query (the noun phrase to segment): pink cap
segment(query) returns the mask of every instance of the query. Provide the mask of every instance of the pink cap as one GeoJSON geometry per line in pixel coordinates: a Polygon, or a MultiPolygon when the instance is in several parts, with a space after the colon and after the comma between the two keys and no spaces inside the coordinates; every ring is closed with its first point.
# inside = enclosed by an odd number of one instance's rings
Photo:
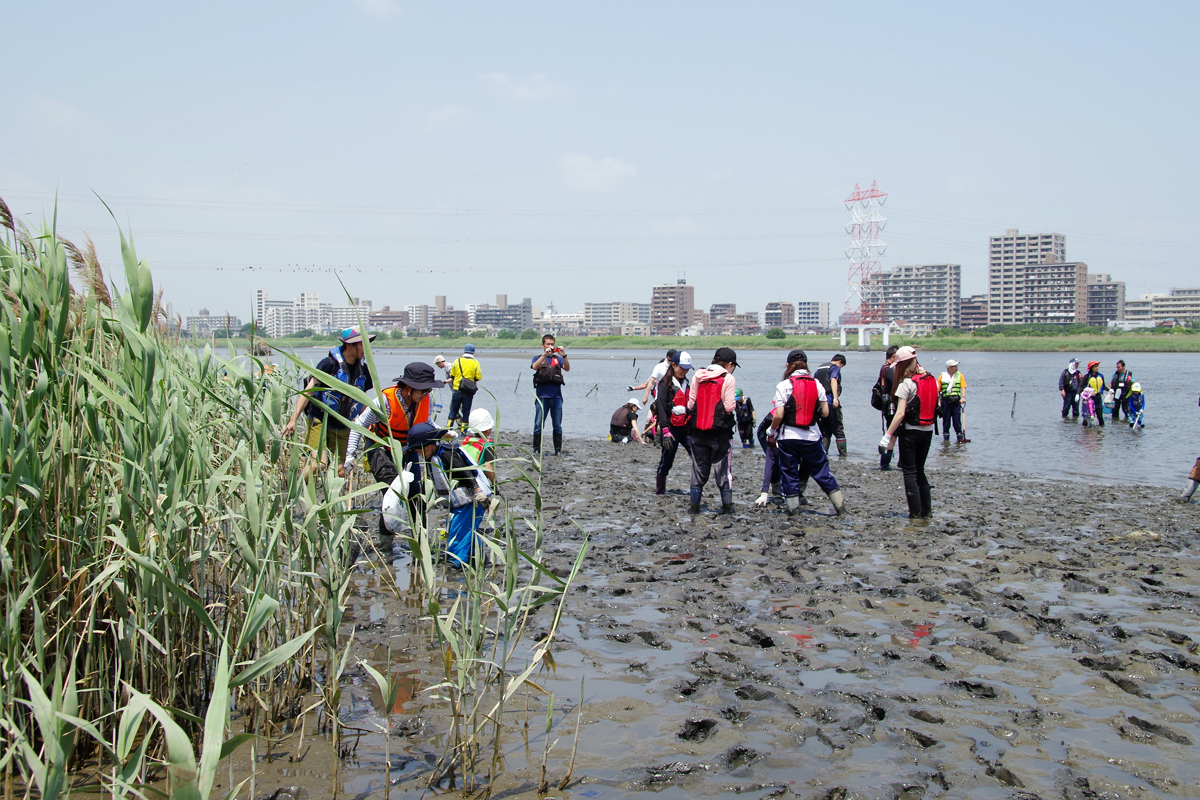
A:
{"type": "Polygon", "coordinates": [[[899,363],[912,359],[916,357],[916,349],[910,346],[903,346],[896,352],[894,362],[899,363]]]}

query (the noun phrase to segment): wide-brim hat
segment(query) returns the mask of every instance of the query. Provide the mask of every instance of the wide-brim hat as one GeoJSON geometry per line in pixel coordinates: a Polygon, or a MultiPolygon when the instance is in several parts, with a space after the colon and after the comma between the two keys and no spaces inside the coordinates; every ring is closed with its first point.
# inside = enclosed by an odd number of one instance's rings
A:
{"type": "Polygon", "coordinates": [[[956,367],[960,364],[957,360],[953,359],[946,360],[946,368],[952,367],[956,367]]]}
{"type": "Polygon", "coordinates": [[[405,366],[403,375],[395,379],[396,384],[403,384],[415,389],[426,389],[439,388],[445,385],[444,381],[436,379],[433,367],[422,362],[413,362],[405,366]]]}
{"type": "Polygon", "coordinates": [[[1086,369],[1090,370],[1095,367],[1099,366],[1101,362],[1097,361],[1089,361],[1086,369]]]}
{"type": "MultiPolygon", "coordinates": [[[[355,327],[351,327],[343,330],[340,335],[340,339],[343,344],[360,343],[363,339],[362,335],[359,329],[355,327]]],[[[368,341],[373,341],[377,338],[377,334],[371,333],[368,337],[368,341]]]]}

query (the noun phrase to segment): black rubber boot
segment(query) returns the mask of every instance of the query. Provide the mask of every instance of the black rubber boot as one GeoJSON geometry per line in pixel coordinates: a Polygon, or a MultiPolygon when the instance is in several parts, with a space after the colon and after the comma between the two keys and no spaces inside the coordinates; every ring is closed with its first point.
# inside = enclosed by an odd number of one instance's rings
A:
{"type": "Polygon", "coordinates": [[[552,435],[553,439],[554,451],[556,456],[560,456],[563,455],[562,446],[562,433],[555,433],[552,435]]]}
{"type": "Polygon", "coordinates": [[[722,514],[731,514],[733,511],[733,494],[731,490],[721,492],[722,504],[722,514]]]}
{"type": "Polygon", "coordinates": [[[884,471],[891,470],[890,462],[892,461],[893,451],[884,449],[884,451],[880,456],[880,469],[884,471]]]}
{"type": "Polygon", "coordinates": [[[540,454],[541,448],[542,438],[541,434],[533,434],[532,447],[535,454],[540,454]]]}
{"type": "Polygon", "coordinates": [[[919,492],[921,508],[921,512],[920,517],[927,518],[931,517],[931,487],[919,487],[919,492]]]}
{"type": "Polygon", "coordinates": [[[701,492],[701,488],[690,488],[690,496],[689,513],[694,515],[700,513],[701,492]]]}
{"type": "Polygon", "coordinates": [[[847,440],[844,438],[840,438],[836,440],[837,451],[840,457],[845,457],[848,455],[847,440]]]}
{"type": "Polygon", "coordinates": [[[665,493],[666,475],[656,475],[656,486],[655,495],[664,495],[665,493]]]}

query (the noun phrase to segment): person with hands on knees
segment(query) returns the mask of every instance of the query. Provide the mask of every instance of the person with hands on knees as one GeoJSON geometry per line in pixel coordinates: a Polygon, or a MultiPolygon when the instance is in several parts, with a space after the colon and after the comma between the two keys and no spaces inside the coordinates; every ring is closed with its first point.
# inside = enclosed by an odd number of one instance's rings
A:
{"type": "Polygon", "coordinates": [[[556,339],[551,333],[542,336],[542,353],[532,360],[531,367],[534,371],[535,399],[535,415],[533,435],[533,449],[535,453],[540,453],[542,445],[542,427],[546,416],[550,416],[553,427],[554,455],[562,455],[562,408],[563,402],[562,387],[565,383],[563,373],[570,371],[570,364],[565,349],[556,346],[556,339]]]}
{"type": "Polygon", "coordinates": [[[896,368],[893,396],[896,404],[896,412],[879,445],[881,452],[895,447],[898,432],[900,447],[899,461],[902,470],[910,519],[924,519],[931,516],[931,490],[924,468],[932,440],[934,425],[938,412],[940,391],[938,380],[919,365],[914,347],[904,346],[897,351],[894,364],[896,368]]]}
{"type": "Polygon", "coordinates": [[[832,413],[824,386],[809,373],[806,353],[800,349],[788,353],[783,379],[776,387],[773,403],[772,419],[767,438],[777,449],[776,456],[787,515],[794,515],[801,504],[803,485],[810,476],[829,497],[838,516],[845,513],[844,496],[830,470],[818,420],[832,413]]]}

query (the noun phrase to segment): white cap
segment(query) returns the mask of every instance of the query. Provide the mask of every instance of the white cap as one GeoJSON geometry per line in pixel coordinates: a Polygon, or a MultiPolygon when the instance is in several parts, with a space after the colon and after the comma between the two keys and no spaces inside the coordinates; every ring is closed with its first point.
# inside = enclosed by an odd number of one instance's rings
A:
{"type": "Polygon", "coordinates": [[[953,359],[946,360],[946,367],[954,367],[958,366],[959,362],[953,359]]]}
{"type": "Polygon", "coordinates": [[[446,360],[444,355],[439,355],[435,357],[434,362],[435,360],[435,363],[443,362],[446,360]]]}
{"type": "Polygon", "coordinates": [[[484,408],[477,408],[472,411],[469,417],[468,424],[469,429],[474,431],[480,433],[494,429],[494,420],[491,414],[484,408]]]}
{"type": "Polygon", "coordinates": [[[634,405],[636,409],[641,409],[642,405],[641,401],[634,397],[627,400],[627,405],[634,405]]]}
{"type": "Polygon", "coordinates": [[[693,369],[692,358],[688,352],[680,352],[677,356],[677,363],[686,370],[690,370],[693,369]]]}

